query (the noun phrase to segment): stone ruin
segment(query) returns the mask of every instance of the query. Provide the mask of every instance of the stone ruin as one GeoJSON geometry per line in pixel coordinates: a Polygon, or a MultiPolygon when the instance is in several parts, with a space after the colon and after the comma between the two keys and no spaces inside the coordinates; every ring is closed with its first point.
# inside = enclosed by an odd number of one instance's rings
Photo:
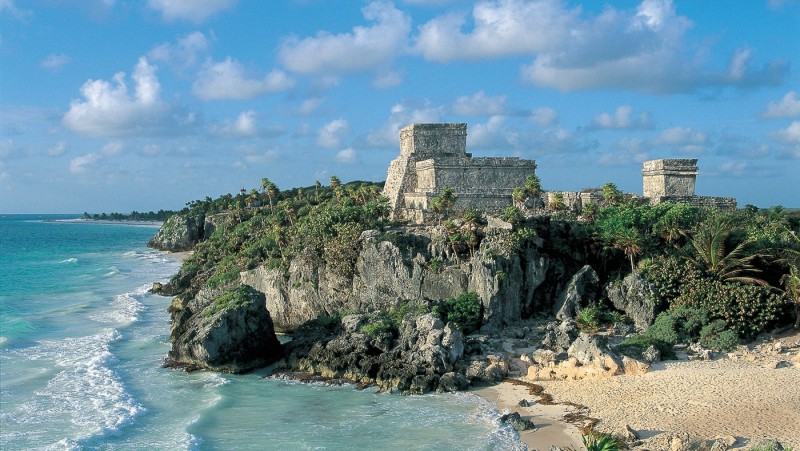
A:
{"type": "MultiPolygon", "coordinates": [[[[456,200],[452,210],[459,211],[471,209],[489,213],[497,213],[512,203],[512,193],[515,188],[522,186],[529,175],[535,174],[536,161],[509,157],[494,157],[474,158],[466,150],[467,125],[463,123],[443,123],[439,124],[411,124],[400,130],[400,156],[391,162],[383,193],[389,200],[391,218],[408,220],[415,223],[423,223],[431,219],[430,202],[448,187],[453,190],[456,200]]],[[[696,177],[698,173],[697,159],[661,159],[643,162],[643,197],[653,205],[668,201],[689,204],[704,208],[735,209],[737,205],[736,198],[700,196],[694,194],[696,177]]],[[[598,192],[562,192],[548,191],[542,195],[547,206],[558,196],[569,210],[578,214],[584,205],[602,202],[602,195],[598,192]]]]}
{"type": "Polygon", "coordinates": [[[696,177],[698,173],[697,159],[660,159],[643,162],[642,176],[643,180],[643,196],[648,198],[651,204],[658,204],[664,202],[684,203],[705,208],[734,209],[738,206],[735,198],[700,196],[694,194],[696,177]]]}
{"type": "Polygon", "coordinates": [[[446,123],[442,124],[412,124],[400,130],[400,156],[391,162],[383,192],[390,202],[392,217],[422,223],[430,219],[429,205],[434,198],[442,194],[445,187],[452,189],[456,198],[453,209],[459,211],[472,209],[485,212],[497,212],[512,204],[511,194],[515,188],[523,185],[527,177],[535,173],[536,161],[509,157],[474,158],[466,150],[467,125],[463,123],[446,123]]]}

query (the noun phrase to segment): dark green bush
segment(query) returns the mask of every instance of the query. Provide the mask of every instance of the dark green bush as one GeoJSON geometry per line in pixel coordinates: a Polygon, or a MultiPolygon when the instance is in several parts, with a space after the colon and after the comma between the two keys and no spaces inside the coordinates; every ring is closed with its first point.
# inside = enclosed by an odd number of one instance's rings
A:
{"type": "Polygon", "coordinates": [[[452,323],[466,335],[480,328],[482,321],[482,305],[478,297],[477,293],[469,292],[446,301],[446,320],[452,323]]]}
{"type": "Polygon", "coordinates": [[[735,331],[727,329],[727,323],[723,320],[714,320],[702,328],[700,332],[700,344],[705,347],[721,352],[729,352],[737,347],[739,339],[735,331]]]}
{"type": "Polygon", "coordinates": [[[651,346],[653,346],[658,349],[662,357],[666,359],[675,358],[675,354],[673,350],[673,345],[661,340],[652,338],[643,334],[639,334],[626,338],[616,349],[618,353],[638,359],[642,359],[642,353],[651,346]]]}

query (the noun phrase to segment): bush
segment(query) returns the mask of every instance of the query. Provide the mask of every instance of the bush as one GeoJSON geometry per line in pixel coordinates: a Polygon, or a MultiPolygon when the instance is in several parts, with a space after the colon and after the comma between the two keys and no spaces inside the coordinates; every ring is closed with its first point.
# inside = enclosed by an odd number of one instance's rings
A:
{"type": "Polygon", "coordinates": [[[364,325],[360,328],[361,332],[373,338],[379,335],[391,332],[396,329],[396,325],[388,315],[381,313],[371,322],[364,325]]]}
{"type": "Polygon", "coordinates": [[[703,327],[700,333],[700,342],[703,346],[719,352],[728,352],[734,350],[738,344],[739,340],[737,335],[734,331],[727,329],[727,323],[723,320],[715,320],[703,327]]]}
{"type": "Polygon", "coordinates": [[[643,334],[634,335],[625,339],[621,343],[616,349],[621,354],[638,359],[642,359],[642,353],[651,346],[655,347],[660,353],[662,357],[666,359],[675,358],[675,354],[673,350],[673,345],[664,341],[652,338],[643,334]]]}
{"type": "Polygon", "coordinates": [[[482,321],[482,305],[476,292],[468,292],[446,301],[446,320],[452,323],[466,335],[480,328],[482,321]]]}
{"type": "Polygon", "coordinates": [[[712,318],[725,320],[729,328],[742,338],[750,339],[772,327],[777,326],[781,321],[788,322],[790,315],[788,314],[791,303],[779,294],[764,286],[752,285],[744,285],[737,283],[726,283],[708,278],[702,278],[688,281],[682,288],[680,296],[673,301],[673,306],[685,306],[701,308],[707,310],[712,318]]]}
{"type": "Polygon", "coordinates": [[[252,302],[252,296],[259,294],[256,290],[247,285],[241,285],[233,290],[225,293],[215,298],[212,303],[203,310],[202,315],[206,317],[212,316],[220,312],[231,308],[235,308],[252,302]]]}

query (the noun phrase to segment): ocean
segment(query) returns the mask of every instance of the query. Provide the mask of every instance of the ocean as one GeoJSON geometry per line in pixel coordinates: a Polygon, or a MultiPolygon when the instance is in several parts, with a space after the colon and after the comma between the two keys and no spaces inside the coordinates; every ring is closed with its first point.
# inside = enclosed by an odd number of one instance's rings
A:
{"type": "Polygon", "coordinates": [[[302,383],[269,378],[263,371],[242,375],[184,371],[160,367],[169,347],[169,298],[148,293],[153,281],[166,282],[180,266],[169,254],[146,248],[146,243],[158,230],[152,226],[65,221],[80,215],[0,215],[0,450],[43,449],[173,450],[192,449],[359,450],[454,449],[467,450],[526,449],[512,428],[500,423],[494,405],[472,394],[439,394],[415,396],[376,393],[374,389],[302,383]]]}

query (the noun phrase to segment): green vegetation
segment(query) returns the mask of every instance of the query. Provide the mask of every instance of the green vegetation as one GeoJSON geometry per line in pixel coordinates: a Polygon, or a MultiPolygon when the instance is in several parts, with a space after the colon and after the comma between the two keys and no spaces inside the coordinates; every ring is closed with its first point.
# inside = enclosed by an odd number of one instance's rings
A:
{"type": "Polygon", "coordinates": [[[598,304],[594,304],[581,309],[577,313],[575,320],[577,326],[583,331],[590,333],[594,333],[603,326],[611,326],[616,323],[623,323],[628,320],[622,313],[609,310],[602,305],[598,304]]]}
{"type": "Polygon", "coordinates": [[[135,210],[128,214],[118,213],[114,212],[109,214],[105,213],[99,214],[89,214],[87,211],[82,214],[83,219],[119,221],[165,221],[178,212],[170,210],[164,210],[162,209],[157,212],[150,211],[148,212],[137,212],[135,210]]]}
{"type": "Polygon", "coordinates": [[[212,316],[220,312],[228,309],[235,308],[251,303],[253,299],[253,296],[257,296],[260,293],[248,285],[241,285],[230,291],[225,293],[215,298],[212,304],[207,307],[202,311],[202,315],[206,317],[212,316]]]}
{"type": "Polygon", "coordinates": [[[620,442],[613,435],[595,432],[593,432],[587,435],[582,435],[582,440],[588,451],[617,451],[622,449],[620,442]]]}
{"type": "Polygon", "coordinates": [[[482,305],[478,297],[477,293],[469,292],[448,300],[445,302],[445,316],[447,321],[452,323],[466,335],[480,328],[482,321],[482,305]]]}
{"type": "Polygon", "coordinates": [[[240,272],[262,265],[286,271],[292,257],[304,251],[313,253],[326,260],[331,271],[349,278],[358,252],[357,241],[362,231],[369,229],[380,229],[387,225],[388,200],[380,195],[380,185],[366,182],[354,182],[342,185],[332,176],[333,187],[318,186],[281,191],[266,178],[261,181],[261,192],[243,190],[238,196],[224,195],[219,198],[190,202],[184,215],[206,214],[214,215],[215,231],[209,238],[196,246],[195,251],[184,263],[184,271],[189,268],[201,284],[213,287],[223,287],[238,280],[240,272]]]}

